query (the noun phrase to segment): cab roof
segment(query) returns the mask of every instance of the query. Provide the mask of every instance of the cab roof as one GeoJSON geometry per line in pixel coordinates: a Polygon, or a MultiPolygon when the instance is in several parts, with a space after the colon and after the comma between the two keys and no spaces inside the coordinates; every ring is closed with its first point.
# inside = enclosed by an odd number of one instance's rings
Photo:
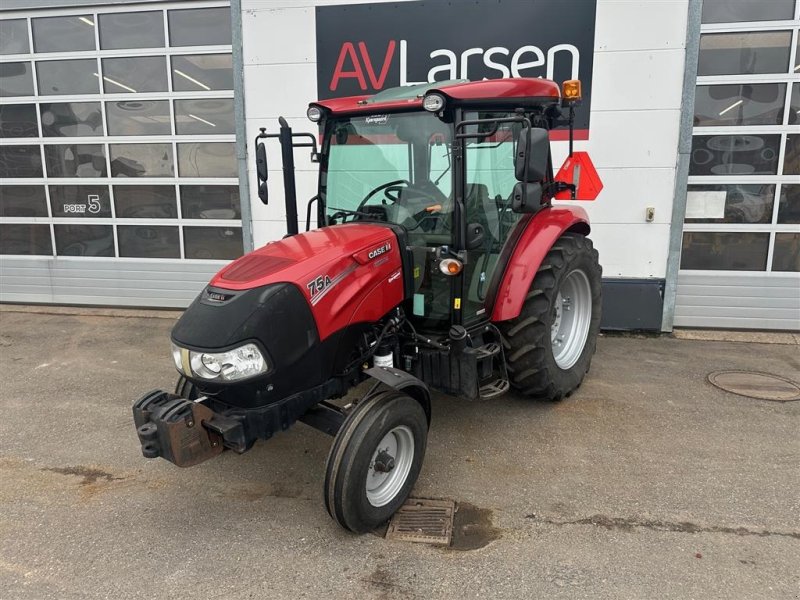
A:
{"type": "Polygon", "coordinates": [[[467,80],[453,80],[390,88],[373,95],[362,95],[322,100],[309,104],[323,108],[329,114],[338,116],[350,114],[369,113],[421,109],[424,96],[435,92],[444,95],[447,100],[462,105],[479,105],[516,106],[554,104],[560,102],[561,94],[558,84],[550,80],[538,78],[506,78],[471,82],[467,80]]]}

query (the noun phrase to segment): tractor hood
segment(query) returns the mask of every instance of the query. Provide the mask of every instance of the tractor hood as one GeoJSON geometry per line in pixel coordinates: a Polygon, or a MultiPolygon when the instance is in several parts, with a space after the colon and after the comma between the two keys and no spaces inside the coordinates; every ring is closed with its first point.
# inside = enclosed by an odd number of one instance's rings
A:
{"type": "Polygon", "coordinates": [[[384,226],[358,223],[325,227],[272,242],[236,260],[221,270],[210,282],[211,287],[238,291],[280,282],[293,283],[304,292],[315,278],[326,275],[326,268],[344,258],[349,257],[363,264],[371,251],[378,251],[386,245],[397,241],[392,229],[384,226]]]}
{"type": "MultiPolygon", "coordinates": [[[[321,384],[350,359],[349,351],[339,354],[339,345],[353,326],[356,336],[360,327],[377,322],[405,300],[405,289],[411,289],[404,280],[402,254],[406,247],[399,237],[405,235],[398,226],[356,223],[326,227],[271,243],[235,261],[220,271],[187,309],[172,330],[172,340],[178,347],[196,351],[227,351],[248,342],[254,342],[262,349],[270,370],[252,381],[263,391],[269,386],[269,394],[256,402],[267,402],[271,398],[285,398],[307,387],[321,384]]],[[[245,392],[237,402],[245,403],[255,401],[245,392]]],[[[211,386],[240,385],[211,382],[211,386]]]]}
{"type": "MultiPolygon", "coordinates": [[[[401,303],[412,286],[403,275],[410,276],[410,267],[404,269],[405,235],[401,227],[381,224],[351,223],[321,228],[273,242],[234,261],[219,272],[184,315],[173,334],[174,340],[188,346],[205,347],[211,343],[216,347],[241,340],[245,331],[252,335],[262,335],[266,328],[260,324],[262,319],[292,321],[284,313],[293,309],[311,314],[321,341],[355,322],[375,322],[401,303]],[[220,330],[216,333],[203,333],[204,329],[220,330]],[[212,327],[208,324],[212,321],[218,322],[212,327]]],[[[277,335],[268,344],[273,345],[277,335]]]]}

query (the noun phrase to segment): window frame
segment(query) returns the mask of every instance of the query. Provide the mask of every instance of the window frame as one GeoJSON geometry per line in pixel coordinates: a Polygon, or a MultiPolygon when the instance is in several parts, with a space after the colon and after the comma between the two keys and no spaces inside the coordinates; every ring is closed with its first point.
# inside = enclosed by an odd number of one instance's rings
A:
{"type": "MultiPolygon", "coordinates": [[[[63,257],[57,254],[54,225],[74,225],[79,221],[73,217],[54,217],[51,210],[50,185],[97,185],[108,186],[112,213],[110,217],[91,218],[91,225],[111,225],[114,231],[114,247],[113,260],[128,261],[185,261],[184,226],[243,228],[242,219],[185,219],[181,213],[182,201],[180,191],[181,186],[239,186],[238,171],[231,177],[182,177],[179,172],[177,147],[181,143],[215,142],[236,144],[235,133],[216,135],[176,134],[174,104],[175,100],[212,99],[233,100],[233,89],[221,90],[175,91],[173,87],[172,55],[232,55],[232,45],[170,46],[168,12],[174,10],[209,8],[229,8],[231,3],[218,0],[173,1],[153,5],[117,5],[97,7],[68,7],[37,10],[34,15],[29,11],[5,11],[2,20],[24,20],[27,26],[28,47],[26,52],[0,55],[1,63],[29,62],[34,95],[0,97],[0,104],[34,104],[37,120],[37,137],[0,139],[0,146],[38,146],[43,172],[41,177],[5,179],[3,185],[35,185],[44,187],[48,216],[30,217],[0,217],[2,224],[45,224],[49,226],[53,258],[88,261],[110,259],[106,257],[63,257]],[[102,59],[158,57],[165,59],[166,67],[167,90],[162,92],[120,93],[105,92],[102,82],[98,82],[98,93],[39,96],[37,61],[95,59],[98,76],[103,77],[102,59]],[[103,132],[108,133],[107,101],[164,100],[169,104],[170,134],[140,136],[100,135],[77,137],[46,137],[42,135],[41,104],[81,102],[100,102],[103,132]],[[160,12],[164,30],[165,47],[100,49],[100,15],[132,12],[160,12]],[[95,50],[36,53],[33,46],[32,19],[39,17],[88,15],[95,23],[95,50]],[[165,143],[171,145],[174,172],[171,177],[140,177],[126,178],[112,177],[110,162],[110,144],[165,143]],[[171,186],[175,195],[177,219],[116,218],[114,188],[126,185],[148,185],[171,186]],[[101,144],[106,158],[106,177],[91,177],[47,178],[44,145],[58,145],[81,144],[101,144]],[[118,225],[177,226],[179,232],[180,258],[129,258],[119,256],[118,225]]],[[[220,263],[230,259],[190,259],[194,262],[220,263]]],[[[29,255],[7,255],[24,259],[29,255]]]]}
{"type": "Polygon", "coordinates": [[[682,232],[729,232],[733,233],[762,232],[769,233],[769,244],[765,271],[722,271],[688,270],[680,269],[678,273],[709,274],[719,273],[743,275],[761,275],[788,276],[792,272],[772,271],[776,233],[796,233],[797,224],[780,224],[777,219],[782,186],[795,183],[798,176],[784,174],[786,144],[787,136],[798,126],[788,124],[792,91],[794,86],[800,86],[800,79],[793,69],[800,61],[800,50],[797,45],[800,40],[800,2],[796,2],[794,20],[701,24],[701,33],[747,33],[791,30],[789,64],[786,73],[768,74],[710,75],[697,77],[694,86],[722,84],[730,85],[768,83],[786,83],[781,125],[735,125],[693,126],[692,136],[717,135],[780,134],[778,172],[774,175],[688,175],[687,186],[725,184],[766,184],[775,185],[771,221],[765,224],[713,223],[682,222],[682,232]]]}

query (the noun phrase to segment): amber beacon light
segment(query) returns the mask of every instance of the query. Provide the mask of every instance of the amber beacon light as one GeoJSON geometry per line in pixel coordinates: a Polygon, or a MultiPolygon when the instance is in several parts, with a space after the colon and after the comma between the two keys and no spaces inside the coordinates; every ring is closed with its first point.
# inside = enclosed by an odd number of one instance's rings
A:
{"type": "Polygon", "coordinates": [[[582,96],[581,91],[581,84],[580,80],[568,80],[563,82],[562,87],[562,95],[564,100],[570,102],[576,102],[580,101],[582,96]]]}

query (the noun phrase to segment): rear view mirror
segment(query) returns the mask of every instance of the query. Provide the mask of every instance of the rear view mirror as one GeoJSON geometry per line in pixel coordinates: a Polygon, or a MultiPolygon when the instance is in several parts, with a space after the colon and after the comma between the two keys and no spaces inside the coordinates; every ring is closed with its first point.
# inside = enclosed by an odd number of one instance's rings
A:
{"type": "Polygon", "coordinates": [[[258,193],[259,197],[264,204],[268,204],[268,190],[267,186],[268,172],[266,150],[263,143],[259,142],[256,147],[256,168],[258,180],[258,193]]]}
{"type": "Polygon", "coordinates": [[[517,180],[522,182],[526,181],[534,183],[543,181],[547,173],[550,150],[548,132],[542,128],[523,128],[521,131],[515,157],[515,175],[517,180]]]}
{"type": "Polygon", "coordinates": [[[541,184],[537,183],[530,183],[518,182],[515,186],[512,193],[512,211],[516,213],[536,213],[542,206],[543,189],[541,184]]]}
{"type": "Polygon", "coordinates": [[[266,181],[259,182],[258,194],[263,204],[268,205],[268,185],[266,181]]]}

